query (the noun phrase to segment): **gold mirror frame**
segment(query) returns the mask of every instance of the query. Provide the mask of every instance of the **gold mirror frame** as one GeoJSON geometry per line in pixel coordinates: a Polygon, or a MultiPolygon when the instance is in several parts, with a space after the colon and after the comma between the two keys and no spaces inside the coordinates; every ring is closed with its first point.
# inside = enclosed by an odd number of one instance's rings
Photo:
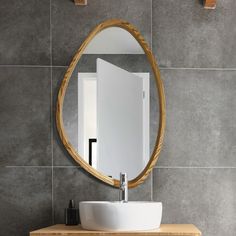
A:
{"type": "Polygon", "coordinates": [[[149,47],[147,43],[138,30],[131,24],[125,21],[117,19],[112,19],[101,23],[93,29],[84,41],[74,56],[65,74],[64,78],[62,82],[59,90],[56,111],[56,123],[58,132],[62,142],[66,149],[75,161],[80,164],[81,167],[94,176],[104,182],[115,187],[119,187],[120,180],[115,179],[111,178],[101,173],[88,164],[76,151],[73,147],[69,141],[64,128],[63,119],[63,104],[66,91],[72,74],[85,49],[90,42],[98,33],[107,28],[112,27],[119,27],[124,29],[127,31],[137,40],[144,51],[152,68],[155,77],[157,92],[159,96],[159,128],[153,152],[149,161],[144,169],[137,177],[133,179],[128,182],[128,187],[131,188],[135,187],[142,183],[148,176],[157,162],[161,149],[163,142],[164,135],[166,114],[165,109],[165,98],[163,85],[161,77],[160,72],[155,59],[152,52],[149,47]]]}

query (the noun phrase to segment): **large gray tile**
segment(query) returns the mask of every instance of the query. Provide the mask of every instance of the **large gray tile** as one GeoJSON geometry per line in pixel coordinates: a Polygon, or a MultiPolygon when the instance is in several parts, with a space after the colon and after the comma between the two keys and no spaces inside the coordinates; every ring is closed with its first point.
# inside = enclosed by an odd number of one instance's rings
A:
{"type": "Polygon", "coordinates": [[[236,166],[235,158],[236,152],[236,126],[235,122],[236,118],[236,98],[235,94],[236,88],[236,71],[220,71],[214,70],[210,71],[200,70],[162,70],[166,96],[167,114],[167,123],[163,149],[158,164],[160,166],[236,166]]]}
{"type": "Polygon", "coordinates": [[[56,166],[79,166],[79,164],[75,161],[74,160],[71,156],[67,151],[62,143],[56,128],[55,123],[54,125],[54,132],[53,137],[54,135],[53,142],[53,165],[56,166]]]}
{"type": "Polygon", "coordinates": [[[51,191],[51,168],[6,168],[0,167],[0,215],[1,213],[0,222],[0,235],[16,236],[28,236],[30,231],[51,225],[52,223],[52,205],[51,198],[52,200],[51,191]]]}
{"type": "Polygon", "coordinates": [[[19,165],[51,165],[51,151],[50,128],[51,83],[50,76],[50,68],[41,68],[0,67],[0,124],[1,130],[0,143],[1,155],[0,166],[19,165]]]}
{"type": "Polygon", "coordinates": [[[36,64],[45,65],[50,65],[50,0],[33,0],[29,1],[25,0],[12,1],[6,0],[1,0],[0,13],[0,30],[1,34],[0,41],[0,64],[21,65],[32,65],[36,64]]]}
{"type": "Polygon", "coordinates": [[[121,1],[113,0],[90,0],[87,6],[83,7],[79,7],[74,5],[73,1],[63,0],[52,0],[52,17],[53,57],[53,65],[68,65],[74,54],[88,34],[94,27],[103,21],[109,19],[120,18],[128,21],[136,26],[141,32],[148,42],[151,42],[151,0],[119,0],[121,1]]]}
{"type": "Polygon", "coordinates": [[[236,200],[235,196],[236,192],[236,169],[155,169],[153,179],[153,192],[155,201],[161,201],[163,204],[163,223],[172,223],[176,224],[187,223],[195,224],[202,232],[203,236],[220,236],[224,235],[231,236],[235,236],[236,226],[236,200]]]}
{"type": "Polygon", "coordinates": [[[153,0],[153,31],[153,48],[160,65],[164,67],[236,67],[236,45],[235,43],[236,33],[235,29],[236,17],[235,13],[236,9],[236,1],[232,0],[225,0],[217,1],[217,6],[215,10],[207,10],[202,7],[201,1],[195,0],[192,1],[188,0],[153,0]]]}
{"type": "MultiPolygon", "coordinates": [[[[64,223],[64,208],[66,208],[70,199],[74,199],[78,207],[79,201],[88,200],[102,200],[117,201],[119,198],[119,190],[105,184],[88,174],[81,168],[75,168],[69,167],[67,168],[54,168],[54,180],[53,178],[54,185],[53,192],[54,190],[54,209],[55,223],[64,223]]],[[[151,178],[149,177],[144,183],[136,188],[129,190],[129,200],[151,200],[151,178]]]]}
{"type": "Polygon", "coordinates": [[[55,123],[54,126],[54,130],[53,137],[54,135],[53,142],[53,165],[56,166],[79,166],[79,164],[75,161],[74,160],[71,156],[67,151],[63,144],[62,143],[56,128],[55,123]]]}

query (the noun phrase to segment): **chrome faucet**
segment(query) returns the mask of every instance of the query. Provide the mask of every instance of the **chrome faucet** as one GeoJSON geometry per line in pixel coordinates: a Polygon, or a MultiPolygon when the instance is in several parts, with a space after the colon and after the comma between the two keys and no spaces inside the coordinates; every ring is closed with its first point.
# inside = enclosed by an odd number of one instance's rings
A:
{"type": "Polygon", "coordinates": [[[124,203],[128,202],[128,181],[127,174],[125,173],[120,173],[120,184],[119,191],[120,189],[119,196],[119,200],[124,203]]]}

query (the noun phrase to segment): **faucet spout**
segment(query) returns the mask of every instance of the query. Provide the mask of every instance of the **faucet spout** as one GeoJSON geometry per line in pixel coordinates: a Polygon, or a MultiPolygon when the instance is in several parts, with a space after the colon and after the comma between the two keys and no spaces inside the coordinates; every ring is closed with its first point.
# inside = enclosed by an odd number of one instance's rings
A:
{"type": "Polygon", "coordinates": [[[125,173],[120,173],[120,186],[119,191],[120,189],[119,195],[119,199],[120,201],[126,203],[124,202],[128,202],[128,181],[127,174],[125,173]]]}

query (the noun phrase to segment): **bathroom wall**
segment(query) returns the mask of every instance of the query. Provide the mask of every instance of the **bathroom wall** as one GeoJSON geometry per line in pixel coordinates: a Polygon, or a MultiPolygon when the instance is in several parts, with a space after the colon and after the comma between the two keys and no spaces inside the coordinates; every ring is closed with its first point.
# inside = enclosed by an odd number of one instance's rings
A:
{"type": "Polygon", "coordinates": [[[144,184],[130,191],[130,200],[154,200],[163,202],[163,223],[192,223],[197,225],[205,236],[235,235],[236,227],[236,98],[236,46],[235,42],[236,4],[235,0],[224,0],[218,1],[216,10],[204,10],[200,1],[194,0],[88,0],[88,7],[76,7],[71,0],[21,0],[15,1],[1,0],[0,15],[0,143],[0,236],[26,236],[30,230],[63,222],[63,209],[71,197],[78,202],[82,200],[117,200],[118,191],[98,181],[86,173],[72,161],[61,145],[55,129],[54,118],[56,94],[64,74],[72,56],[90,30],[101,21],[111,18],[122,18],[136,25],[151,45],[160,66],[165,88],[167,104],[167,124],[164,145],[158,164],[152,174],[144,184]]]}

